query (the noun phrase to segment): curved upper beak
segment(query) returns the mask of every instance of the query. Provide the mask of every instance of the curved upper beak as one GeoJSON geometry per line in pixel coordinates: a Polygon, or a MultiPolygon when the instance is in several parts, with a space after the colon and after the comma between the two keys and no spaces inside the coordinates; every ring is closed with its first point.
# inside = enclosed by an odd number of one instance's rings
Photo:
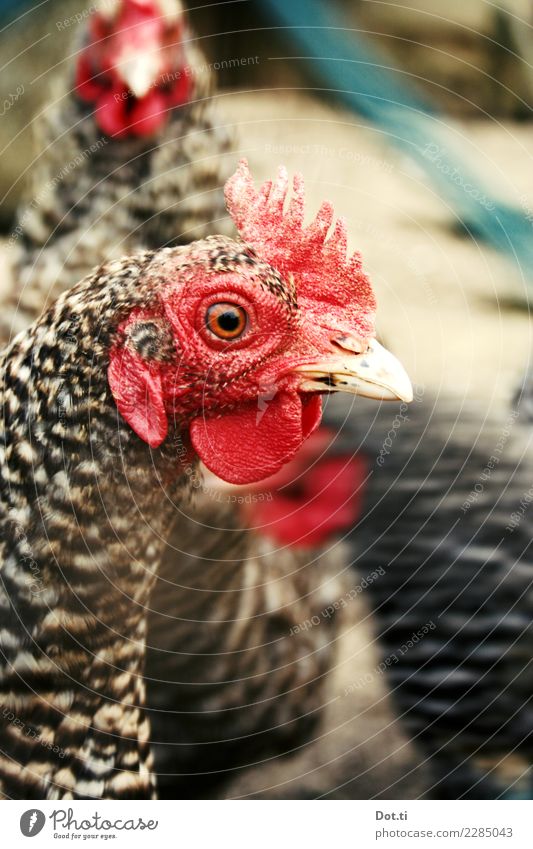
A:
{"type": "Polygon", "coordinates": [[[296,367],[293,371],[301,375],[300,390],[312,392],[341,391],[360,395],[378,400],[401,400],[409,403],[413,398],[412,386],[408,376],[398,359],[376,341],[372,340],[365,351],[358,353],[347,350],[322,360],[296,367]]]}

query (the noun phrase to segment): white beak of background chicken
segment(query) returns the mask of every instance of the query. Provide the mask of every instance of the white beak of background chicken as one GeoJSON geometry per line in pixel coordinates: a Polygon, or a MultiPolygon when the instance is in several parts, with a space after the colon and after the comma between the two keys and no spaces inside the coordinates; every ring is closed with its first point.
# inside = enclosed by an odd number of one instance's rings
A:
{"type": "Polygon", "coordinates": [[[139,99],[146,95],[156,80],[160,71],[160,60],[157,51],[154,50],[146,53],[141,53],[134,51],[128,51],[117,63],[118,70],[123,81],[135,97],[139,99]]]}

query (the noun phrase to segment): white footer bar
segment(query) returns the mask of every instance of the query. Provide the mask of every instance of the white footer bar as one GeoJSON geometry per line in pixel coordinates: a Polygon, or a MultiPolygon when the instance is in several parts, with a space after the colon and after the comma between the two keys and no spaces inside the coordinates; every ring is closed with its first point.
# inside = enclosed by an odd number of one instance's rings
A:
{"type": "Polygon", "coordinates": [[[27,802],[4,801],[1,808],[2,845],[8,847],[57,847],[66,843],[131,847],[186,847],[192,849],[302,849],[309,847],[349,849],[366,849],[370,847],[402,847],[426,849],[441,847],[480,847],[508,849],[531,849],[533,845],[533,801],[468,802],[440,801],[255,801],[175,801],[141,802],[135,801],[27,802]]]}

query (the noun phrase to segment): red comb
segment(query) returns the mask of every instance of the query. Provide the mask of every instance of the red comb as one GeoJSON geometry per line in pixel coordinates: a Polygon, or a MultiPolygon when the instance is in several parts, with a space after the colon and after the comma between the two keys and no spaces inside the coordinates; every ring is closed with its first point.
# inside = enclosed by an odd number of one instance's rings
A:
{"type": "Polygon", "coordinates": [[[328,234],[334,219],[334,209],[328,201],[322,204],[315,218],[307,227],[303,227],[304,211],[304,183],[301,174],[296,174],[293,179],[293,196],[285,210],[289,181],[286,169],[280,166],[275,182],[267,181],[256,191],[246,160],[242,159],[234,175],[226,182],[225,193],[227,208],[243,240],[256,251],[260,258],[268,262],[284,275],[294,274],[299,300],[320,301],[322,314],[330,306],[343,308],[344,320],[342,329],[346,329],[346,321],[365,336],[374,334],[373,320],[376,307],[374,294],[369,280],[362,270],[360,253],[347,256],[347,231],[344,219],[338,218],[329,239],[328,234]]]}

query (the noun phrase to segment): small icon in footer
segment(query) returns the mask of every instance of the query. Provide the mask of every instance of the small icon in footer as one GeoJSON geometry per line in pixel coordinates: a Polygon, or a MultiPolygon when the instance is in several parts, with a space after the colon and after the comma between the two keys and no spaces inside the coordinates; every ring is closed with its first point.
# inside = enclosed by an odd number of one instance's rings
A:
{"type": "Polygon", "coordinates": [[[46,818],[44,813],[37,809],[29,809],[23,813],[20,819],[20,829],[23,835],[29,837],[33,837],[40,833],[45,824],[46,818]]]}

